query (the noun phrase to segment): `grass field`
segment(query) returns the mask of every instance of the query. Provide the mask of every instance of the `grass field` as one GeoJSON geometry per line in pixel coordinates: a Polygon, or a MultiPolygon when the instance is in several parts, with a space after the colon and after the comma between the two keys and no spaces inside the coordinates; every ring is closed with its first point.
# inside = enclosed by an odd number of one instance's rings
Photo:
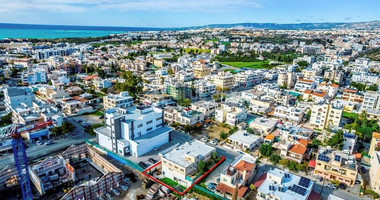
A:
{"type": "Polygon", "coordinates": [[[183,49],[185,53],[190,53],[191,50],[196,51],[199,53],[209,53],[212,51],[209,49],[196,49],[186,48],[184,49],[183,49]]]}
{"type": "Polygon", "coordinates": [[[270,69],[274,67],[275,66],[269,65],[269,61],[259,61],[257,62],[221,62],[221,64],[229,65],[230,66],[240,68],[244,68],[261,69],[270,69]]]}

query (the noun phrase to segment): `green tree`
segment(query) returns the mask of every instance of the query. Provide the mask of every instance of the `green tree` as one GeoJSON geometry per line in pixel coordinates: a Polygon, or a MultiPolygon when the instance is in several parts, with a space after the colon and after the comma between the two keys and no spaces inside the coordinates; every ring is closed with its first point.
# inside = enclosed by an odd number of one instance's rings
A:
{"type": "Polygon", "coordinates": [[[115,88],[119,91],[128,91],[129,95],[130,95],[135,99],[136,99],[138,95],[142,93],[143,87],[143,82],[141,76],[136,75],[134,74],[130,71],[126,71],[122,73],[122,78],[126,79],[125,80],[125,82],[123,83],[116,82],[115,88]]]}
{"type": "Polygon", "coordinates": [[[261,146],[259,148],[260,153],[265,156],[269,156],[273,153],[273,149],[271,145],[267,144],[261,144],[261,146]]]}
{"type": "Polygon", "coordinates": [[[192,101],[190,99],[186,98],[187,99],[182,99],[178,101],[178,103],[180,106],[189,107],[191,105],[192,101]]]}
{"type": "Polygon", "coordinates": [[[297,163],[293,161],[289,161],[289,162],[288,166],[289,170],[293,171],[297,171],[297,163]]]}
{"type": "Polygon", "coordinates": [[[225,139],[229,136],[228,134],[224,132],[220,132],[220,138],[224,140],[225,139]]]}
{"type": "Polygon", "coordinates": [[[275,154],[271,154],[269,158],[269,159],[272,163],[272,164],[276,165],[281,159],[281,157],[279,155],[275,154]]]}
{"type": "Polygon", "coordinates": [[[369,86],[367,90],[372,91],[377,91],[378,89],[378,85],[376,84],[372,84],[374,85],[369,86]]]}
{"type": "Polygon", "coordinates": [[[300,61],[296,63],[302,68],[302,69],[308,66],[308,62],[306,61],[300,61]]]}
{"type": "Polygon", "coordinates": [[[285,159],[281,159],[279,162],[279,164],[283,165],[284,167],[288,167],[289,165],[289,160],[285,159]]]}
{"type": "Polygon", "coordinates": [[[251,134],[254,134],[254,130],[248,127],[247,129],[246,127],[246,131],[251,134]]]}
{"type": "Polygon", "coordinates": [[[216,151],[212,153],[211,157],[214,161],[218,161],[219,160],[219,156],[217,152],[216,151]]]}
{"type": "Polygon", "coordinates": [[[334,147],[341,150],[343,146],[344,139],[343,136],[343,132],[342,130],[338,130],[327,142],[327,145],[330,146],[334,147]]]}
{"type": "Polygon", "coordinates": [[[313,148],[317,148],[323,143],[321,141],[316,138],[314,138],[313,140],[312,138],[312,143],[307,145],[309,146],[307,147],[313,148]]]}
{"type": "Polygon", "coordinates": [[[207,165],[205,161],[201,160],[198,164],[198,170],[202,173],[206,172],[207,168],[207,165]]]}

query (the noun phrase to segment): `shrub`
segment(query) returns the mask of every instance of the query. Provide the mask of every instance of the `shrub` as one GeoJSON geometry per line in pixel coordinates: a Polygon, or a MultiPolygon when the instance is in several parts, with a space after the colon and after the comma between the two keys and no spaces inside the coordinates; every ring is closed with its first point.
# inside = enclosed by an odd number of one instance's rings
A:
{"type": "Polygon", "coordinates": [[[281,157],[280,156],[276,154],[271,154],[273,155],[270,155],[269,159],[275,166],[281,159],[281,157]]]}
{"type": "Polygon", "coordinates": [[[374,199],[377,199],[378,197],[377,193],[372,190],[366,190],[365,189],[364,194],[367,194],[372,195],[374,199]]]}

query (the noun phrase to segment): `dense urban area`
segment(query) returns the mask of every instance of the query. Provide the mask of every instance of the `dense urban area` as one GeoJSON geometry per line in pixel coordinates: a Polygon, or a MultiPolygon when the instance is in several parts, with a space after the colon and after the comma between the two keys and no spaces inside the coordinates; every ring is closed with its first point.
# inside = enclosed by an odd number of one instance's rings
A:
{"type": "Polygon", "coordinates": [[[234,200],[272,199],[281,200],[341,200],[378,199],[380,192],[380,91],[380,31],[375,29],[285,30],[235,28],[202,28],[190,30],[130,32],[102,37],[85,38],[37,39],[0,39],[0,110],[0,199],[40,199],[85,200],[137,199],[234,200]]]}

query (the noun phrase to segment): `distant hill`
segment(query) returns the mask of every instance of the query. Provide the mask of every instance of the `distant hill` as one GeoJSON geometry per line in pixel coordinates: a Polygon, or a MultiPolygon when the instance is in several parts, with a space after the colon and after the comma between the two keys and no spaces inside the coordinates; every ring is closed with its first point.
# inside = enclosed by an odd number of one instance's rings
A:
{"type": "Polygon", "coordinates": [[[328,23],[330,22],[322,23],[301,23],[289,24],[267,23],[247,23],[225,24],[213,24],[201,26],[189,27],[187,28],[232,28],[237,27],[250,28],[259,29],[282,30],[307,30],[330,29],[358,29],[367,30],[380,29],[380,21],[374,21],[370,22],[363,22],[341,23],[328,23]]]}

